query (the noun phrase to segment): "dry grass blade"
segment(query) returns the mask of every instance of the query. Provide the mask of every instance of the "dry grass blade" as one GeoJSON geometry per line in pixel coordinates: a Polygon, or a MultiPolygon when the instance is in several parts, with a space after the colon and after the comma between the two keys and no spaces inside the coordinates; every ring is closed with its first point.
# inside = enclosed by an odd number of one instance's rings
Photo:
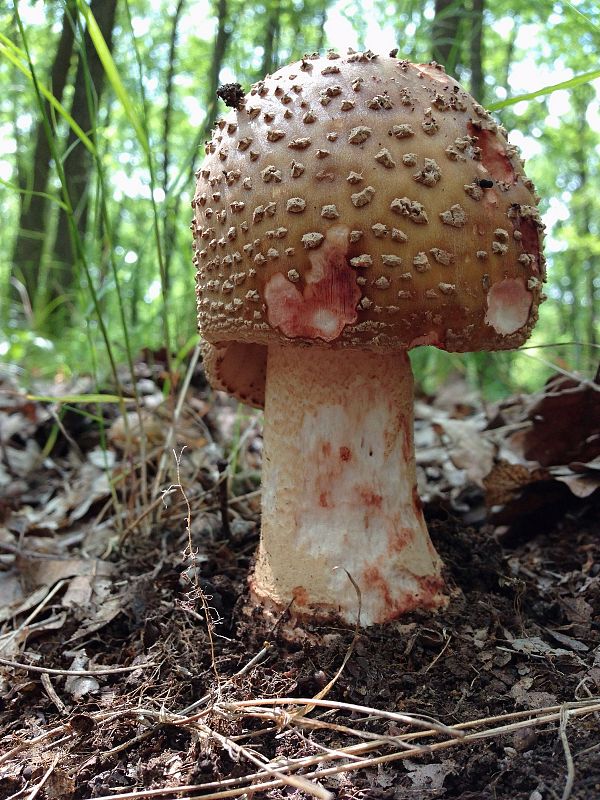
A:
{"type": "Polygon", "coordinates": [[[107,675],[125,673],[147,668],[152,666],[156,666],[156,662],[149,662],[142,664],[125,667],[109,667],[90,670],[73,670],[48,668],[25,664],[0,657],[0,664],[6,666],[23,670],[33,672],[49,675],[80,676],[84,676],[107,675]]]}
{"type": "Polygon", "coordinates": [[[232,712],[241,711],[245,709],[251,709],[256,712],[262,711],[261,706],[311,705],[327,708],[372,715],[378,717],[409,725],[427,730],[431,730],[454,737],[460,737],[463,733],[456,727],[450,727],[431,719],[422,716],[402,714],[398,713],[350,703],[313,698],[299,698],[285,697],[283,698],[262,698],[258,699],[219,704],[220,709],[232,712]]]}

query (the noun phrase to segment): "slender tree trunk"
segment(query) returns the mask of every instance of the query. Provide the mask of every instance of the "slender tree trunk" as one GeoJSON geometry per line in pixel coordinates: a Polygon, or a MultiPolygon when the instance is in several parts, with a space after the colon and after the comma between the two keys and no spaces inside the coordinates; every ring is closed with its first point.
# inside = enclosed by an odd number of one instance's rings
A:
{"type": "Polygon", "coordinates": [[[481,103],[483,104],[485,87],[483,72],[483,19],[485,4],[485,0],[472,0],[471,17],[470,42],[470,50],[471,94],[481,103]]]}
{"type": "MultiPolygon", "coordinates": [[[[179,206],[179,197],[168,199],[169,172],[171,160],[170,139],[172,121],[174,86],[177,59],[176,55],[178,28],[186,0],[178,0],[172,19],[167,73],[165,91],[165,110],[163,120],[163,134],[162,187],[165,195],[163,225],[165,282],[168,288],[170,284],[170,270],[175,240],[179,206]]],[[[137,302],[133,309],[134,315],[132,322],[137,322],[137,302]]]]}
{"type": "Polygon", "coordinates": [[[325,46],[326,40],[325,26],[327,19],[328,4],[325,2],[318,11],[316,16],[317,20],[317,27],[319,31],[315,48],[317,52],[322,52],[325,46]]]}
{"type": "MultiPolygon", "coordinates": [[[[39,283],[39,269],[42,259],[45,237],[47,233],[48,200],[38,194],[27,194],[21,196],[21,205],[17,236],[15,242],[12,258],[14,280],[20,284],[30,304],[34,306],[36,295],[45,288],[39,283]]],[[[57,100],[61,103],[69,72],[74,43],[73,15],[75,10],[75,0],[67,0],[62,22],[61,32],[50,73],[49,87],[57,100]]],[[[42,193],[47,191],[51,159],[50,148],[45,129],[40,117],[34,132],[34,143],[29,174],[22,188],[27,188],[36,193],[42,193]]],[[[44,112],[47,119],[51,119],[52,115],[50,104],[46,102],[44,112]]],[[[24,299],[13,283],[12,296],[19,300],[24,299]]]]}
{"type": "MultiPolygon", "coordinates": [[[[595,283],[600,270],[600,257],[588,248],[582,248],[583,252],[582,262],[571,265],[571,271],[583,273],[583,279],[579,284],[585,290],[585,300],[583,304],[584,291],[577,291],[575,279],[571,278],[573,297],[580,301],[572,305],[573,318],[572,323],[577,340],[587,345],[597,345],[599,338],[598,333],[600,292],[595,283]]],[[[578,123],[577,145],[574,149],[573,156],[576,166],[576,175],[579,184],[577,193],[583,199],[573,210],[573,217],[578,236],[583,241],[590,241],[593,237],[592,204],[585,200],[589,185],[589,174],[588,155],[591,146],[586,112],[593,95],[588,87],[582,87],[572,93],[572,103],[578,123]]],[[[589,365],[581,363],[577,366],[585,368],[589,365]]]]}
{"type": "Polygon", "coordinates": [[[278,43],[280,31],[280,15],[281,11],[280,4],[280,0],[272,0],[268,7],[268,14],[263,45],[263,58],[261,68],[261,72],[263,76],[272,72],[277,68],[278,56],[278,43]]]}
{"type": "Polygon", "coordinates": [[[460,58],[459,25],[465,14],[464,0],[435,0],[435,12],[431,32],[431,51],[433,60],[443,65],[450,74],[456,75],[460,58]]]}
{"type": "Polygon", "coordinates": [[[505,90],[508,97],[510,94],[510,74],[518,30],[518,23],[517,21],[510,33],[506,48],[503,72],[503,77],[501,84],[505,90]]]}
{"type": "Polygon", "coordinates": [[[204,136],[208,135],[213,126],[217,116],[218,100],[216,93],[220,83],[220,74],[231,33],[228,27],[228,0],[216,0],[217,30],[214,42],[213,51],[210,67],[207,110],[207,114],[204,125],[204,136]]]}
{"type": "MultiPolygon", "coordinates": [[[[95,126],[97,113],[105,82],[104,69],[87,31],[84,37],[83,50],[80,55],[75,80],[71,114],[83,131],[92,136],[95,126]]],[[[88,196],[92,175],[92,157],[70,128],[65,149],[64,170],[67,189],[74,215],[74,220],[79,237],[83,239],[87,228],[88,208],[88,196]]],[[[56,267],[52,294],[57,297],[62,295],[72,287],[76,273],[77,254],[73,250],[67,215],[60,211],[53,256],[56,267]]],[[[109,49],[112,50],[112,39],[116,12],[117,0],[92,0],[90,8],[109,49]]]]}

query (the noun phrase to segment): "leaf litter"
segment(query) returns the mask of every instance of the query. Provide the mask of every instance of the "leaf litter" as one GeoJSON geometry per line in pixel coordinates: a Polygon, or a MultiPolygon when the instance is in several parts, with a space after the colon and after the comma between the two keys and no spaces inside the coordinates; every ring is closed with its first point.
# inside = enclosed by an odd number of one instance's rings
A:
{"type": "MultiPolygon", "coordinates": [[[[509,799],[589,798],[600,795],[600,412],[598,384],[557,374],[536,397],[515,397],[488,407],[457,381],[432,398],[420,397],[414,409],[419,487],[432,537],[445,562],[452,602],[439,614],[416,612],[386,626],[365,631],[307,625],[297,642],[286,637],[284,624],[271,630],[248,599],[247,582],[260,524],[261,416],[211,392],[195,362],[169,398],[163,393],[166,370],[159,353],[152,356],[137,365],[136,387],[122,383],[132,399],[122,406],[91,401],[74,409],[32,399],[9,377],[0,386],[0,798],[180,798],[263,797],[509,799]]],[[[36,387],[39,395],[93,394],[95,388],[81,380],[76,387],[36,387]]]]}

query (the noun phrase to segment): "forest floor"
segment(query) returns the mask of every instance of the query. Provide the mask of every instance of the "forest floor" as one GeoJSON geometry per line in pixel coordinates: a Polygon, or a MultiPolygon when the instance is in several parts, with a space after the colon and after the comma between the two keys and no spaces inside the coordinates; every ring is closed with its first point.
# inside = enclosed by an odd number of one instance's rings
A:
{"type": "MultiPolygon", "coordinates": [[[[444,559],[451,599],[444,611],[410,614],[391,624],[366,630],[304,625],[291,641],[286,614],[271,627],[249,600],[247,582],[259,533],[260,417],[208,391],[200,369],[173,392],[174,402],[185,393],[185,403],[177,412],[163,398],[164,371],[156,358],[137,366],[138,409],[89,403],[78,410],[28,398],[11,376],[3,377],[0,401],[0,798],[54,799],[213,798],[452,798],[456,800],[591,800],[600,796],[600,413],[598,384],[556,376],[539,394],[485,406],[457,380],[432,397],[417,399],[415,430],[420,490],[432,539],[444,559]]],[[[50,390],[58,397],[68,390],[57,382],[50,390]]],[[[90,390],[82,381],[69,394],[90,390]]]]}

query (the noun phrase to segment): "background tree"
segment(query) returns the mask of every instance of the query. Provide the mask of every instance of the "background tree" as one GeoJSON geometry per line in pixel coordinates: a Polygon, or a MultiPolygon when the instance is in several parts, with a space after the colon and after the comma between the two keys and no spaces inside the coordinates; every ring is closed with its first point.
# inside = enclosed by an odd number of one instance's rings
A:
{"type": "MultiPolygon", "coordinates": [[[[34,146],[27,167],[17,170],[19,188],[28,191],[21,194],[17,231],[12,250],[12,296],[16,306],[22,305],[31,309],[37,305],[37,299],[44,286],[39,280],[39,273],[43,258],[49,202],[46,196],[51,166],[51,154],[47,128],[44,124],[44,119],[41,115],[36,122],[33,134],[34,146]]],[[[76,9],[74,0],[69,0],[65,3],[61,26],[61,32],[56,46],[54,58],[49,73],[48,83],[56,99],[61,103],[68,78],[73,50],[76,9]]],[[[45,100],[44,113],[46,120],[52,120],[50,104],[45,100]]],[[[23,153],[22,147],[18,147],[16,152],[23,153]]],[[[21,166],[22,160],[18,158],[17,165],[21,166]]]]}

